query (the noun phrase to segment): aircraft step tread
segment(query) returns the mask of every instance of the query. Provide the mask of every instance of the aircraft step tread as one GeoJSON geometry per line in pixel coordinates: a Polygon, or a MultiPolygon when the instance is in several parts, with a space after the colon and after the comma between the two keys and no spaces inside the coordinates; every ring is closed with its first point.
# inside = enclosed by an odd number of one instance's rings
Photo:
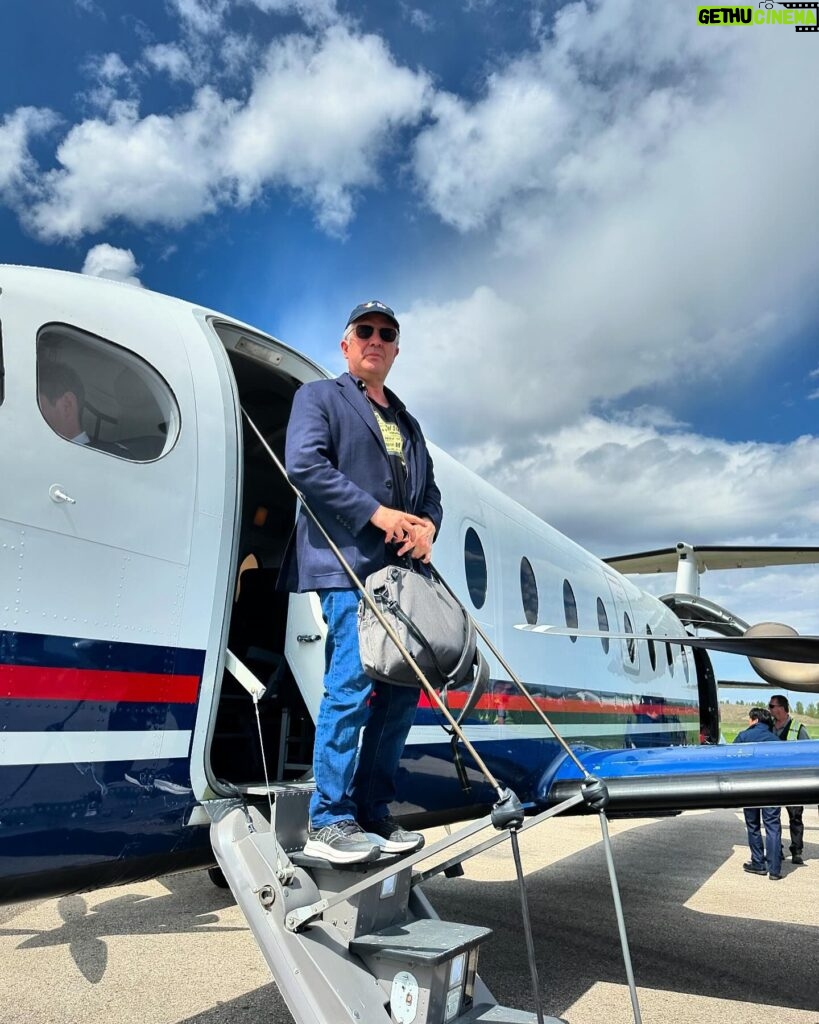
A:
{"type": "MultiPolygon", "coordinates": [[[[456,1018],[457,1024],[537,1024],[537,1015],[533,1012],[523,1011],[498,1005],[490,1005],[483,1004],[473,1008],[463,1015],[456,1018]]],[[[566,1024],[565,1019],[549,1016],[543,1016],[544,1024],[566,1024]]]]}
{"type": "Polygon", "coordinates": [[[315,790],[315,784],[312,779],[308,781],[294,781],[290,782],[284,781],[272,783],[268,785],[263,782],[257,783],[238,783],[234,785],[237,791],[249,796],[266,796],[271,793],[274,797],[278,794],[293,795],[301,793],[310,794],[315,790]]]}
{"type": "Polygon", "coordinates": [[[469,925],[437,919],[417,919],[398,925],[393,925],[371,934],[359,936],[350,942],[351,951],[361,956],[377,956],[383,960],[410,961],[435,966],[452,959],[462,952],[473,948],[492,935],[492,929],[486,927],[469,925]]]}

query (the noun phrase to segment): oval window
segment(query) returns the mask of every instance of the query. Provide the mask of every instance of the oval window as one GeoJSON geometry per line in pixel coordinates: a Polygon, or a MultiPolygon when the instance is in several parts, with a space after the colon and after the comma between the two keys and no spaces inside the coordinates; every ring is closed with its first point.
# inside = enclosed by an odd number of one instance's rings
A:
{"type": "MultiPolygon", "coordinates": [[[[604,603],[601,598],[597,597],[597,613],[598,629],[602,632],[609,630],[609,623],[604,603]]],[[[610,646],[610,642],[608,637],[601,637],[601,641],[604,653],[608,654],[610,646]]]]}
{"type": "Polygon", "coordinates": [[[470,527],[466,533],[464,550],[466,581],[471,600],[476,608],[481,608],[485,602],[488,582],[487,565],[483,546],[478,535],[474,529],[470,527]]]}
{"type": "Polygon", "coordinates": [[[180,421],[178,406],[167,382],[142,358],[116,344],[64,324],[53,324],[42,328],[37,337],[37,382],[38,404],[43,417],[52,430],[67,441],[129,461],[146,462],[158,459],[173,447],[179,433],[180,421]]]}
{"type": "MultiPolygon", "coordinates": [[[[576,599],[571,585],[566,578],[563,583],[563,598],[566,626],[573,629],[578,628],[578,616],[576,599]]],[[[577,636],[570,636],[571,643],[576,643],[577,636]]]]}
{"type": "MultiPolygon", "coordinates": [[[[627,639],[627,648],[629,659],[633,664],[635,662],[636,652],[636,646],[634,636],[629,636],[627,639]]],[[[633,634],[633,629],[632,624],[628,613],[624,613],[624,632],[628,634],[633,634]]]]}
{"type": "Polygon", "coordinates": [[[651,639],[652,633],[650,626],[646,623],[646,633],[649,638],[647,642],[648,644],[648,648],[649,658],[652,670],[656,670],[656,650],[654,641],[651,639]]]}
{"type": "Polygon", "coordinates": [[[528,559],[524,556],[521,561],[520,568],[520,576],[521,596],[526,622],[531,625],[536,624],[538,615],[539,603],[536,579],[532,566],[528,559]]]}

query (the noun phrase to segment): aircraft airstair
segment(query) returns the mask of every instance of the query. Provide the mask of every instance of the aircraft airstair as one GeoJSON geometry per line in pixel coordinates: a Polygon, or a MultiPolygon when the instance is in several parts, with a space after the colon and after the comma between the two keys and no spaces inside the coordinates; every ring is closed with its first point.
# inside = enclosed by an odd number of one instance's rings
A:
{"type": "MultiPolygon", "coordinates": [[[[439,872],[457,873],[460,862],[509,836],[494,830],[489,839],[441,861],[447,850],[493,825],[490,817],[471,823],[434,844],[408,856],[384,855],[374,862],[343,867],[303,855],[312,785],[296,783],[261,787],[248,797],[210,802],[212,844],[220,866],[260,948],[296,1024],[539,1024],[560,1024],[557,1018],[498,1005],[477,972],[480,945],[493,934],[490,928],[440,920],[419,884],[439,872]],[[415,869],[422,861],[439,859],[426,873],[415,869]],[[257,798],[268,792],[267,806],[257,798]]],[[[524,823],[525,829],[583,799],[579,796],[524,823]]]]}
{"type": "MultiPolygon", "coordinates": [[[[456,719],[289,478],[263,434],[243,409],[245,419],[345,569],[356,589],[417,677],[419,685],[448,724],[455,764],[460,766],[459,741],[498,798],[489,815],[426,848],[404,857],[382,855],[376,862],[342,867],[304,856],[312,784],[269,783],[258,705],[266,689],[229,650],[224,664],[255,701],[265,785],[224,800],[208,801],[212,843],[217,861],[244,914],[296,1024],[487,1024],[561,1024],[558,1018],[544,1016],[518,840],[520,832],[583,801],[599,814],[635,1022],[641,1021],[604,809],[609,799],[605,785],[589,774],[477,621],[474,629],[581,773],[581,792],[527,820],[516,795],[496,779],[460,726],[479,698],[486,678],[476,671],[471,693],[456,719]],[[521,899],[521,923],[527,949],[535,1013],[499,1006],[476,972],[480,945],[491,936],[492,929],[440,920],[419,885],[439,871],[456,873],[461,862],[507,838],[511,845],[521,899]],[[421,872],[413,868],[487,828],[494,829],[490,838],[421,872]]],[[[457,597],[431,564],[432,577],[457,601],[457,597]]]]}

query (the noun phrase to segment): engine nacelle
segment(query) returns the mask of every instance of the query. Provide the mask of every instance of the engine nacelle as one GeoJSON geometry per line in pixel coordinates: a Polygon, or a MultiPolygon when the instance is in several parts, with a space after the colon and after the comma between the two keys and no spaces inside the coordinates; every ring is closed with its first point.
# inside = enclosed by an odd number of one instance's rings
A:
{"type": "MultiPolygon", "coordinates": [[[[809,664],[749,657],[749,662],[756,673],[766,681],[777,687],[803,692],[819,692],[819,664],[809,664]]],[[[798,632],[787,624],[767,622],[752,626],[744,632],[746,637],[761,636],[799,636],[798,632]]]]}

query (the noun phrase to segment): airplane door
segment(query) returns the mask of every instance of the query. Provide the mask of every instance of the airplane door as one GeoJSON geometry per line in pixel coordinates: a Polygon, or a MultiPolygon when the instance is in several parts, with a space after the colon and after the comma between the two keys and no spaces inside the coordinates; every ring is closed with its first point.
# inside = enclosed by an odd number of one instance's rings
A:
{"type": "Polygon", "coordinates": [[[132,289],[111,285],[111,302],[82,303],[82,285],[69,291],[17,288],[14,276],[0,298],[0,312],[5,352],[5,400],[0,408],[4,442],[0,449],[0,477],[14,485],[3,489],[2,520],[5,577],[16,576],[11,615],[6,628],[81,638],[91,637],[155,644],[179,644],[191,549],[197,478],[197,444],[190,368],[175,326],[144,300],[128,304],[132,289]]]}
{"type": "Polygon", "coordinates": [[[324,653],[327,630],[322,614],[320,602],[317,593],[290,594],[285,643],[285,654],[313,722],[316,722],[323,691],[324,663],[324,653]]]}

